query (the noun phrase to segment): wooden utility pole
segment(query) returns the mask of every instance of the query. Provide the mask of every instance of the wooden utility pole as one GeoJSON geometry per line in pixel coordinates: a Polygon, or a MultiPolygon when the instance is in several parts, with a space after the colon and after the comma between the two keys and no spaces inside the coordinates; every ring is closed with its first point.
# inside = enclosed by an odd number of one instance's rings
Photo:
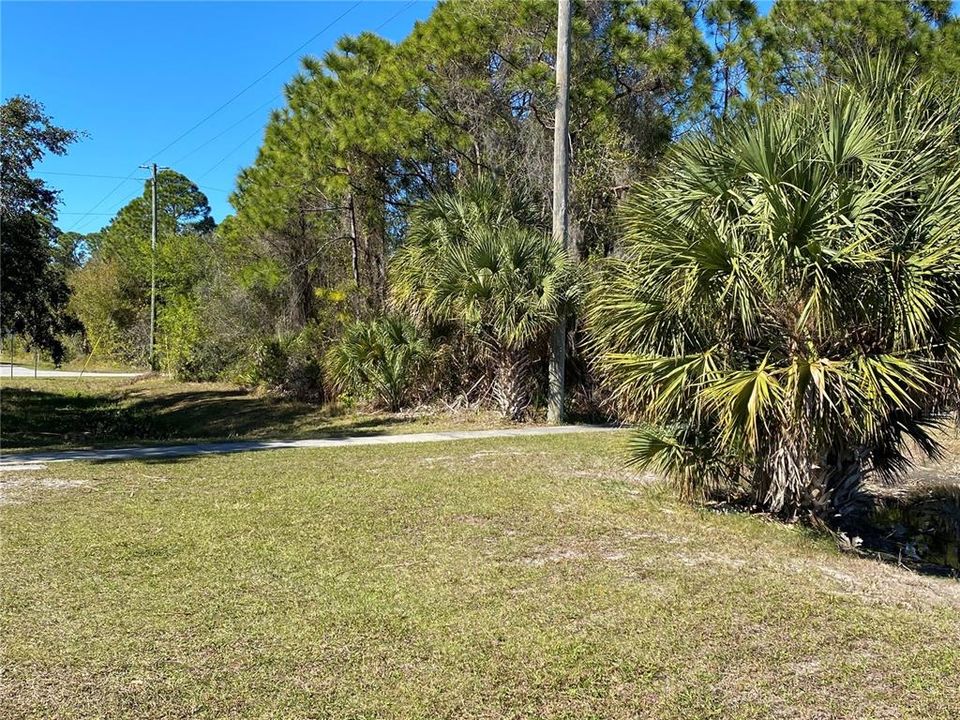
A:
{"type": "Polygon", "coordinates": [[[157,237],[157,215],[158,211],[157,190],[158,167],[156,162],[149,166],[139,166],[152,171],[152,180],[151,184],[152,194],[151,260],[150,320],[148,356],[151,370],[156,370],[154,354],[155,338],[156,306],[156,259],[157,237]]]}
{"type": "MultiPolygon", "coordinates": [[[[552,231],[554,238],[561,242],[565,251],[570,253],[567,211],[568,189],[568,113],[571,7],[571,0],[558,0],[558,11],[556,67],[556,84],[557,92],[555,112],[553,170],[553,198],[552,231]]],[[[548,422],[559,423],[564,421],[566,338],[566,316],[562,314],[552,332],[550,346],[548,413],[548,422]]]]}
{"type": "Polygon", "coordinates": [[[150,315],[149,356],[149,362],[152,370],[156,370],[154,355],[155,341],[156,307],[156,262],[157,240],[157,214],[158,210],[157,189],[158,168],[156,163],[152,163],[152,215],[151,238],[151,282],[150,315]]]}

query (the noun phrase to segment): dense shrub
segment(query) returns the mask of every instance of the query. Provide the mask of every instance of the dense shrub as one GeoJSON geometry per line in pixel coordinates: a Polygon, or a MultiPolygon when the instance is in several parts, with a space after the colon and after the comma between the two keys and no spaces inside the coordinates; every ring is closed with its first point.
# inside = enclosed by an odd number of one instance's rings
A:
{"type": "Polygon", "coordinates": [[[72,293],[68,310],[81,321],[89,345],[96,350],[97,355],[133,365],[145,365],[147,361],[149,334],[149,306],[144,304],[141,292],[134,290],[121,265],[116,259],[94,258],[69,276],[72,293]]]}
{"type": "Polygon", "coordinates": [[[438,194],[412,212],[407,240],[394,256],[390,268],[395,302],[427,325],[451,325],[471,341],[476,357],[487,366],[491,393],[505,418],[519,420],[530,401],[532,364],[545,353],[547,336],[561,315],[570,293],[573,268],[560,244],[537,228],[534,215],[524,202],[494,182],[483,178],[456,194],[438,194]]]}
{"type": "Polygon", "coordinates": [[[252,378],[254,383],[262,385],[269,391],[282,397],[320,403],[325,399],[323,361],[323,339],[309,326],[299,334],[285,338],[275,338],[264,341],[256,348],[252,378]]]}
{"type": "Polygon", "coordinates": [[[371,400],[381,406],[394,411],[398,410],[409,400],[416,386],[419,373],[431,354],[430,344],[410,320],[397,316],[386,316],[348,326],[340,339],[329,351],[326,363],[333,386],[340,392],[371,400]]]}

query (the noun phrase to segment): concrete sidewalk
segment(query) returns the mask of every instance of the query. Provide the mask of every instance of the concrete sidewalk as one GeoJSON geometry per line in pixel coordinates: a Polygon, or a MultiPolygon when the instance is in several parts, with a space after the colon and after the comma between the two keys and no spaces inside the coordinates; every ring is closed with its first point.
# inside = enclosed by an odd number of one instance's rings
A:
{"type": "Polygon", "coordinates": [[[608,432],[620,429],[608,426],[573,425],[559,426],[416,433],[385,435],[368,435],[298,440],[252,440],[144,447],[36,452],[7,454],[0,452],[0,470],[24,469],[26,465],[62,462],[83,461],[161,460],[193,456],[297,448],[321,448],[374,445],[424,443],[449,441],[600,432],[608,432]]]}

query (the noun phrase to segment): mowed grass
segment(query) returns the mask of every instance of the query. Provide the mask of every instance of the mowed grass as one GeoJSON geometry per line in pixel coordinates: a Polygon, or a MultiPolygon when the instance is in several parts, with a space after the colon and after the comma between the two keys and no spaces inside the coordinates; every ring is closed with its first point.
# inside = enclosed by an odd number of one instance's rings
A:
{"type": "Polygon", "coordinates": [[[880,718],[955,719],[960,713],[960,584],[841,554],[831,544],[798,528],[687,507],[622,467],[624,433],[256,453],[159,463],[59,464],[34,473],[3,475],[3,651],[1,717],[116,718],[880,718]]]}
{"type": "Polygon", "coordinates": [[[81,448],[230,439],[279,439],[426,431],[437,429],[477,429],[504,425],[494,412],[467,410],[455,413],[424,410],[398,413],[349,412],[341,408],[280,399],[259,392],[225,383],[182,383],[156,376],[142,379],[0,378],[0,442],[4,451],[81,448]]]}

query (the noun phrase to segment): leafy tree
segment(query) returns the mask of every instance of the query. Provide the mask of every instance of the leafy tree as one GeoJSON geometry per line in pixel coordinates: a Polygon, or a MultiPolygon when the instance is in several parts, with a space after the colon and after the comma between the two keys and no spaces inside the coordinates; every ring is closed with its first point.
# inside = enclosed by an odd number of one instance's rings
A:
{"type": "Polygon", "coordinates": [[[947,84],[960,82],[960,19],[952,17],[941,24],[935,37],[927,57],[930,72],[947,84]]]}
{"type": "Polygon", "coordinates": [[[397,412],[408,399],[421,369],[430,356],[431,350],[429,343],[412,322],[400,316],[383,316],[372,320],[357,322],[347,327],[342,336],[327,354],[326,364],[334,385],[341,392],[351,393],[361,397],[372,395],[381,406],[397,412]]]}
{"type": "MultiPolygon", "coordinates": [[[[698,120],[710,97],[710,54],[697,23],[697,2],[609,0],[576,5],[572,30],[570,146],[571,150],[571,236],[581,255],[608,252],[618,193],[632,178],[648,173],[674,133],[698,120]]],[[[490,170],[532,196],[545,214],[551,199],[552,115],[555,98],[553,58],[556,41],[556,7],[538,0],[492,0],[479,10],[474,2],[442,3],[397,49],[418,82],[421,107],[456,141],[445,154],[468,177],[490,170]]]]}
{"type": "Polygon", "coordinates": [[[2,130],[2,142],[0,146],[0,180],[0,209],[6,215],[32,214],[51,221],[55,219],[55,210],[59,192],[49,187],[43,180],[28,176],[34,166],[48,153],[59,155],[65,154],[69,145],[79,139],[79,133],[53,125],[50,117],[45,114],[43,105],[27,96],[15,96],[0,106],[0,126],[2,130]]]}
{"type": "Polygon", "coordinates": [[[238,211],[230,226],[232,240],[239,253],[258,260],[264,273],[278,275],[278,292],[289,324],[295,328],[309,321],[314,313],[313,292],[316,287],[339,288],[353,285],[356,313],[381,308],[384,302],[386,257],[399,236],[398,208],[425,183],[432,183],[431,170],[418,164],[422,157],[423,113],[418,113],[416,99],[395,60],[395,46],[369,32],[354,38],[344,38],[323,59],[305,58],[303,72],[287,86],[288,107],[272,117],[255,164],[241,173],[237,191],[231,199],[238,211]]]}
{"type": "Polygon", "coordinates": [[[957,22],[950,15],[950,2],[940,0],[776,0],[765,15],[759,13],[755,0],[711,0],[703,4],[702,21],[707,39],[713,44],[714,117],[723,117],[742,110],[753,112],[757,106],[783,93],[793,94],[806,84],[828,77],[837,77],[847,59],[856,53],[892,53],[916,59],[924,71],[938,74],[947,81],[958,72],[957,22]]]}
{"type": "MultiPolygon", "coordinates": [[[[105,229],[84,239],[91,258],[72,278],[75,294],[73,305],[92,342],[101,341],[100,350],[134,362],[145,361],[149,334],[149,310],[151,263],[152,192],[147,182],[142,194],[123,207],[105,229]]],[[[214,226],[206,196],[186,177],[172,170],[163,170],[158,175],[158,232],[156,259],[158,349],[162,363],[172,370],[182,360],[191,340],[198,337],[200,305],[195,292],[209,275],[216,256],[212,231],[214,226]]]]}
{"type": "Polygon", "coordinates": [[[492,392],[504,416],[519,420],[529,401],[529,367],[537,352],[542,353],[547,333],[557,320],[568,296],[572,269],[566,253],[553,238],[524,222],[531,215],[522,200],[510,199],[501,187],[487,179],[482,179],[457,195],[436,195],[412,213],[407,243],[394,256],[390,270],[397,303],[426,322],[453,324],[473,338],[486,363],[493,368],[492,392]]]}
{"type": "Polygon", "coordinates": [[[53,242],[51,253],[53,262],[64,269],[68,273],[81,267],[89,259],[89,243],[85,235],[77,232],[58,232],[53,242]]]}
{"type": "Polygon", "coordinates": [[[763,76],[756,81],[766,84],[768,89],[778,88],[792,92],[809,82],[820,78],[837,76],[848,59],[856,54],[886,52],[919,59],[923,68],[935,62],[934,57],[940,44],[941,29],[949,20],[950,0],[900,0],[880,2],[869,0],[776,0],[764,22],[768,30],[767,51],[781,55],[779,63],[765,66],[763,76]]]}
{"type": "Polygon", "coordinates": [[[757,502],[775,512],[792,513],[805,509],[824,519],[847,512],[866,475],[895,479],[908,464],[910,443],[933,455],[938,448],[930,427],[957,404],[960,354],[960,91],[890,61],[854,66],[847,80],[829,80],[790,99],[764,105],[753,123],[743,119],[720,126],[715,137],[699,135],[679,144],[654,181],[636,188],[626,208],[625,257],[611,261],[592,293],[590,316],[595,350],[617,396],[649,424],[633,440],[634,461],[675,477],[688,493],[749,491],[757,502]]]}
{"type": "Polygon", "coordinates": [[[50,350],[58,361],[63,351],[57,336],[70,323],[64,312],[69,295],[62,269],[57,267],[52,249],[58,235],[55,225],[58,193],[41,180],[29,176],[33,168],[47,153],[63,155],[70,144],[79,138],[79,133],[54,126],[41,104],[25,96],[15,96],[0,106],[0,223],[3,229],[0,235],[0,326],[4,332],[25,331],[33,344],[50,350]]]}
{"type": "Polygon", "coordinates": [[[272,326],[260,329],[265,332],[295,332],[314,319],[318,310],[315,293],[317,287],[337,287],[345,284],[348,277],[342,269],[349,266],[349,255],[336,227],[336,209],[327,197],[312,190],[318,183],[306,181],[301,162],[296,159],[294,150],[299,140],[295,123],[277,114],[268,126],[264,143],[253,166],[242,171],[237,181],[237,191],[229,198],[238,212],[224,221],[220,234],[225,243],[237,283],[248,290],[253,301],[262,306],[273,319],[272,326]]]}
{"type": "Polygon", "coordinates": [[[714,52],[713,71],[714,96],[711,109],[715,117],[723,119],[743,109],[754,111],[757,105],[771,98],[778,90],[771,78],[781,69],[784,59],[774,28],[769,19],[761,15],[754,0],[712,0],[704,5],[703,16],[707,39],[712,43],[714,52]]]}
{"type": "MultiPolygon", "coordinates": [[[[214,227],[207,198],[189,179],[173,170],[165,169],[158,173],[157,275],[165,283],[190,284],[194,263],[190,262],[189,251],[193,239],[209,233],[214,227]]],[[[149,285],[151,260],[152,193],[149,181],[144,184],[143,193],[124,206],[104,229],[90,238],[91,251],[95,256],[116,258],[129,274],[132,282],[149,285]]]]}
{"type": "MultiPolygon", "coordinates": [[[[473,2],[445,2],[397,46],[370,33],[344,38],[322,59],[306,58],[302,73],[287,85],[287,107],[273,116],[255,164],[242,173],[233,201],[238,213],[230,224],[231,240],[240,255],[255,259],[293,327],[308,322],[313,314],[311,288],[354,286],[357,315],[383,308],[387,293],[387,258],[403,237],[411,208],[430,194],[451,191],[457,182],[491,170],[532,195],[538,215],[549,209],[556,12],[549,4],[534,0],[486,2],[481,12],[473,2]]],[[[572,232],[582,253],[607,250],[618,194],[631,176],[648,171],[677,128],[694,122],[710,97],[709,54],[697,25],[695,2],[605,0],[579,7],[574,31],[572,232]]]]}
{"type": "Polygon", "coordinates": [[[125,275],[117,259],[103,258],[95,255],[79,270],[68,277],[72,292],[69,306],[70,312],[81,321],[88,344],[98,353],[129,361],[142,361],[148,338],[148,330],[139,291],[125,282],[125,275]]]}

